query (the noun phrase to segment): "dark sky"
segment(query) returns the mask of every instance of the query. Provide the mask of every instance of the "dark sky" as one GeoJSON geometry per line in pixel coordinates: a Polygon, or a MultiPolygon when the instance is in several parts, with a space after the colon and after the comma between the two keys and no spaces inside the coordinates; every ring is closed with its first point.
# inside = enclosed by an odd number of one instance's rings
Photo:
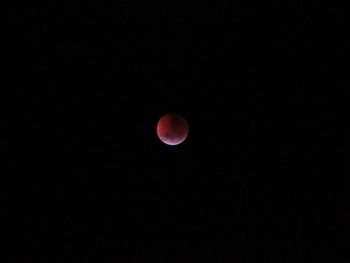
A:
{"type": "Polygon", "coordinates": [[[348,95],[349,79],[341,65],[349,45],[344,27],[349,22],[344,9],[310,7],[295,5],[283,7],[271,6],[264,12],[261,7],[229,3],[197,6],[188,2],[155,4],[120,1],[108,7],[100,2],[84,6],[56,4],[52,0],[50,5],[9,9],[0,26],[2,37],[0,60],[4,67],[1,78],[1,142],[0,154],[3,164],[0,191],[6,230],[11,231],[6,243],[15,248],[7,262],[148,262],[306,262],[346,263],[350,261],[346,246],[349,228],[349,139],[348,116],[344,118],[348,95]],[[189,121],[190,132],[186,142],[175,147],[169,147],[159,141],[156,135],[156,125],[159,118],[167,112],[177,112],[189,121]]]}

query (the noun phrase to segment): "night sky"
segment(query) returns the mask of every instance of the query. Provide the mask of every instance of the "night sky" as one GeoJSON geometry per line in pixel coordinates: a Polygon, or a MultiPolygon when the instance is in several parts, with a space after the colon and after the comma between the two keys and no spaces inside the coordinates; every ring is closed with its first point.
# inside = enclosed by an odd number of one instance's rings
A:
{"type": "Polygon", "coordinates": [[[2,236],[13,250],[5,262],[136,262],[276,262],[341,263],[350,262],[348,250],[350,216],[349,187],[349,115],[345,117],[349,94],[349,76],[345,77],[346,67],[341,67],[350,44],[346,37],[347,14],[343,8],[292,5],[288,6],[269,6],[266,11],[257,6],[226,2],[198,5],[177,1],[162,3],[119,1],[110,6],[97,2],[82,6],[52,2],[44,6],[23,6],[9,9],[1,19],[0,59],[4,67],[1,76],[0,150],[1,164],[0,198],[4,230],[11,234],[2,236]],[[189,122],[189,137],[179,146],[167,146],[157,138],[156,125],[160,117],[169,112],[181,114],[189,122]]]}

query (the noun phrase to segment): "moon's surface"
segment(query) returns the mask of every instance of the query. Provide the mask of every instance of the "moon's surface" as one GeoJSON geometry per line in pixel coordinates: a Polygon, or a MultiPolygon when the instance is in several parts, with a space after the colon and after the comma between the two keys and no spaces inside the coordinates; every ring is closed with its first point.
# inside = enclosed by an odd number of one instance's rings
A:
{"type": "Polygon", "coordinates": [[[160,118],[157,125],[157,134],[160,140],[164,143],[168,145],[177,145],[181,143],[187,138],[189,130],[189,126],[187,120],[183,117],[181,115],[172,113],[168,113],[160,118]]]}

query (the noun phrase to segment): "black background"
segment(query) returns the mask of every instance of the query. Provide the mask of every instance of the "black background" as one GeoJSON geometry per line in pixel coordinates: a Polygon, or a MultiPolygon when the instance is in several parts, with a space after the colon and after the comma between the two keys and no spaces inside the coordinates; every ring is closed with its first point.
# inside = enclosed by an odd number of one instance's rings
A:
{"type": "Polygon", "coordinates": [[[3,216],[7,220],[3,227],[11,233],[5,241],[15,248],[7,262],[148,262],[264,262],[349,262],[346,244],[349,227],[349,139],[346,113],[349,81],[342,64],[349,45],[344,27],[349,22],[344,9],[309,7],[300,5],[259,7],[226,2],[210,5],[173,2],[159,4],[120,1],[108,7],[101,2],[82,6],[52,2],[48,6],[11,8],[2,19],[1,59],[4,69],[2,74],[1,155],[4,165],[1,184],[1,199],[4,205],[3,216]],[[162,144],[156,136],[155,127],[159,118],[168,111],[182,114],[190,124],[190,135],[183,144],[172,148],[162,144]]]}

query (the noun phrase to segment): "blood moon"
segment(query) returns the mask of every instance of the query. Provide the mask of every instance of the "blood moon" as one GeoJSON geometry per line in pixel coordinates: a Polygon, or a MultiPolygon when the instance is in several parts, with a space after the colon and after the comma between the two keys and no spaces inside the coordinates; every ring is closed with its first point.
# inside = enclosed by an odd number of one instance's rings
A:
{"type": "Polygon", "coordinates": [[[189,130],[189,126],[187,121],[185,118],[178,114],[172,113],[168,113],[160,118],[157,125],[157,134],[160,140],[164,143],[168,145],[177,145],[181,143],[187,138],[189,130]]]}

